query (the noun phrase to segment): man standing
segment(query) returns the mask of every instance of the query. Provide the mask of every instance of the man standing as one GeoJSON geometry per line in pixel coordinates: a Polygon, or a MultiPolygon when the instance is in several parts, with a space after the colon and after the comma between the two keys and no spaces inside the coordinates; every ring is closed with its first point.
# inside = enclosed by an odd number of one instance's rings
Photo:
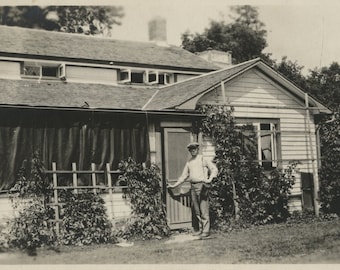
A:
{"type": "Polygon", "coordinates": [[[199,154],[199,144],[195,142],[188,144],[187,148],[191,155],[191,158],[187,162],[185,166],[182,174],[177,181],[177,182],[172,185],[168,184],[168,188],[174,188],[183,183],[184,181],[189,180],[191,184],[191,190],[192,210],[194,214],[199,222],[199,227],[196,229],[194,225],[194,231],[193,235],[198,236],[202,238],[210,236],[210,227],[209,204],[209,190],[211,181],[217,176],[218,171],[216,166],[211,162],[204,159],[202,155],[199,154]]]}

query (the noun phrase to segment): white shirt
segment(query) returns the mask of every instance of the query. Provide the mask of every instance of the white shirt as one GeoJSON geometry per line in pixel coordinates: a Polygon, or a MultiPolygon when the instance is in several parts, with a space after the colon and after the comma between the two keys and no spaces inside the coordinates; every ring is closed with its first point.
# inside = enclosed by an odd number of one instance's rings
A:
{"type": "Polygon", "coordinates": [[[188,160],[184,168],[181,176],[179,177],[178,182],[183,182],[188,179],[192,182],[194,183],[201,182],[206,182],[217,176],[218,171],[216,165],[210,161],[205,160],[202,155],[198,155],[195,157],[193,157],[188,160]]]}

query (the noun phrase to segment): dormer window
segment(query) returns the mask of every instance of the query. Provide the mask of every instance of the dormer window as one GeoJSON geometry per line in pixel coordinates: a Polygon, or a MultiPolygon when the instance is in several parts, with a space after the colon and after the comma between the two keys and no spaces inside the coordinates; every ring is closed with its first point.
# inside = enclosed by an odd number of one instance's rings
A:
{"type": "Polygon", "coordinates": [[[122,83],[142,84],[151,85],[158,84],[162,85],[169,84],[170,82],[170,75],[166,73],[159,73],[159,71],[151,70],[145,70],[123,69],[119,71],[119,82],[122,83]]]}
{"type": "Polygon", "coordinates": [[[24,62],[22,66],[22,76],[26,78],[47,79],[56,79],[56,78],[60,79],[65,77],[65,65],[63,64],[56,64],[50,63],[52,64],[46,63],[48,64],[42,63],[28,63],[24,62]]]}
{"type": "Polygon", "coordinates": [[[159,84],[161,85],[165,85],[170,84],[170,75],[167,73],[162,73],[158,75],[159,84]]]}
{"type": "Polygon", "coordinates": [[[158,72],[156,71],[146,71],[146,80],[147,78],[146,83],[149,84],[157,84],[158,82],[158,72]]]}

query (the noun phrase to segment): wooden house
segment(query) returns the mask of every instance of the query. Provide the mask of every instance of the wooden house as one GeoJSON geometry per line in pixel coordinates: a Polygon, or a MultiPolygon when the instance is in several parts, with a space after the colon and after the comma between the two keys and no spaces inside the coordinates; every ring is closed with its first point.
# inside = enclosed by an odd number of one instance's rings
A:
{"type": "MultiPolygon", "coordinates": [[[[0,189],[0,215],[8,212],[6,191],[15,183],[15,175],[23,159],[27,158],[36,150],[40,150],[44,162],[48,170],[69,170],[74,162],[79,170],[104,170],[107,163],[115,170],[119,161],[130,156],[139,162],[152,161],[162,169],[163,185],[176,179],[181,172],[188,155],[185,147],[190,141],[198,139],[202,145],[202,152],[208,158],[214,158],[214,146],[210,139],[193,132],[193,127],[202,116],[195,110],[197,104],[226,104],[234,107],[236,120],[240,123],[252,123],[258,132],[259,163],[268,165],[267,169],[286,166],[290,160],[300,160],[299,171],[290,202],[291,210],[316,207],[318,154],[318,144],[316,115],[330,112],[327,108],[286,79],[261,60],[256,59],[222,68],[180,48],[162,43],[118,41],[111,39],[11,27],[0,27],[0,189]],[[54,161],[57,168],[51,168],[54,161]]],[[[169,225],[173,228],[186,227],[191,221],[188,197],[173,198],[164,189],[164,199],[166,203],[169,225]]],[[[112,209],[117,206],[111,215],[113,219],[124,217],[129,210],[119,193],[115,193],[115,200],[107,198],[112,209]]],[[[88,181],[87,177],[73,180],[73,184],[86,185],[88,181]]],[[[106,185],[106,177],[99,177],[94,184],[106,185]]],[[[70,184],[66,176],[58,180],[66,185],[70,184]]]]}

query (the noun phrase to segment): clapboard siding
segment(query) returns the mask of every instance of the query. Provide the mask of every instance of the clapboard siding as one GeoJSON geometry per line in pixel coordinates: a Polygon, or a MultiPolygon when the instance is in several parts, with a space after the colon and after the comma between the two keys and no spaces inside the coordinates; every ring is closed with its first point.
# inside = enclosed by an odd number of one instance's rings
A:
{"type": "Polygon", "coordinates": [[[8,196],[9,195],[0,195],[0,225],[6,222],[6,220],[12,216],[13,216],[14,211],[10,200],[8,196]]]}
{"type": "Polygon", "coordinates": [[[0,78],[5,79],[20,79],[20,64],[19,62],[1,61],[0,62],[0,78]]]}
{"type": "Polygon", "coordinates": [[[117,82],[117,70],[113,69],[101,68],[88,67],[72,66],[66,66],[66,76],[68,81],[71,82],[86,82],[97,83],[112,84],[116,84],[117,82]]]}
{"type": "MultiPolygon", "coordinates": [[[[106,212],[110,220],[114,223],[123,219],[130,217],[131,213],[131,205],[127,199],[123,198],[123,193],[119,192],[112,194],[112,198],[109,194],[100,194],[105,203],[106,212]]],[[[0,225],[10,218],[13,217],[15,213],[8,195],[0,195],[0,225]]]]}
{"type": "MultiPolygon", "coordinates": [[[[278,129],[280,147],[280,155],[281,163],[284,168],[288,165],[290,160],[301,160],[298,169],[301,172],[313,173],[313,164],[315,169],[317,164],[315,159],[317,151],[315,129],[312,112],[308,120],[303,100],[298,100],[284,89],[282,89],[268,78],[254,70],[250,70],[244,74],[225,84],[225,91],[224,96],[220,86],[203,96],[198,103],[207,104],[227,104],[234,107],[234,114],[236,121],[241,118],[243,123],[248,122],[257,122],[261,119],[272,119],[278,121],[279,125],[278,129]]],[[[301,182],[300,177],[296,177],[294,186],[292,192],[293,196],[289,203],[290,211],[301,210],[302,206],[301,201],[301,182]]],[[[203,146],[202,153],[206,156],[210,158],[214,156],[214,148],[209,138],[203,138],[203,146]]]]}
{"type": "Polygon", "coordinates": [[[112,194],[112,198],[109,194],[105,194],[101,195],[105,203],[105,205],[109,219],[110,219],[114,222],[123,219],[130,217],[131,213],[131,205],[129,201],[124,198],[123,197],[123,193],[119,192],[112,194]]]}

